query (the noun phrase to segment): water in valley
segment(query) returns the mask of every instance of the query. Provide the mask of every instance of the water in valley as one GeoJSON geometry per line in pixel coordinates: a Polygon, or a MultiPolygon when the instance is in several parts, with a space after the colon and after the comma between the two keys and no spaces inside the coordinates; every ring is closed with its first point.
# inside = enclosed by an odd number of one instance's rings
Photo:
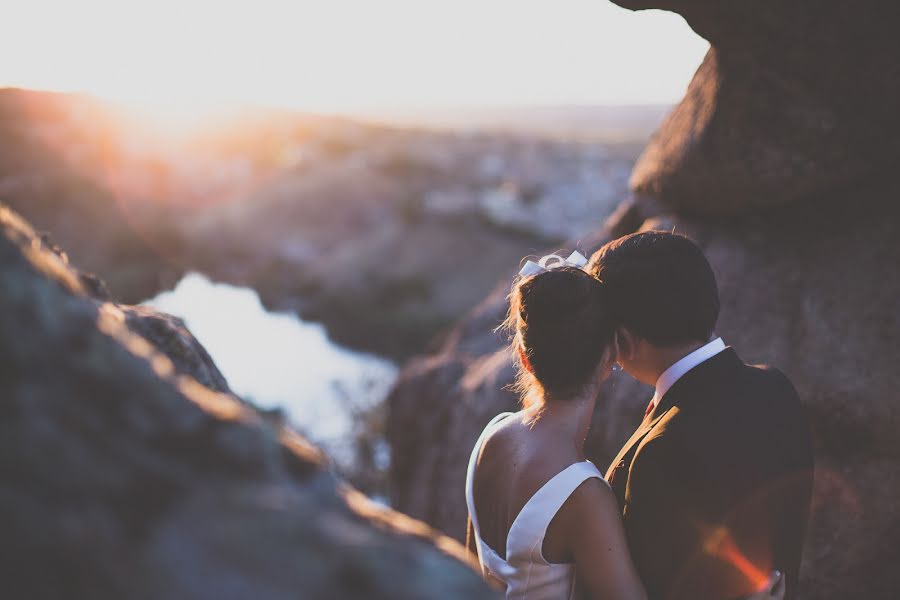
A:
{"type": "MultiPolygon", "coordinates": [[[[357,455],[355,440],[361,437],[372,440],[373,433],[359,429],[372,427],[371,413],[381,405],[397,375],[397,366],[388,360],[344,348],[332,342],[322,324],[306,322],[293,313],[267,312],[255,290],[214,282],[199,273],[189,273],[170,291],[161,293],[146,303],[184,320],[187,326],[209,353],[235,393],[263,408],[281,408],[295,427],[329,452],[339,467],[352,472],[357,455]]],[[[371,450],[375,468],[385,469],[388,461],[386,445],[374,434],[375,442],[371,450]]]]}

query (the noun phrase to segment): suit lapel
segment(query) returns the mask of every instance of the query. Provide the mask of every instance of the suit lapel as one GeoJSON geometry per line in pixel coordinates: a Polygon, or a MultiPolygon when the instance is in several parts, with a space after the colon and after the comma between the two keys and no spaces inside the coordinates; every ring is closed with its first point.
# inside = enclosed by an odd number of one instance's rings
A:
{"type": "Polygon", "coordinates": [[[613,471],[620,466],[619,465],[635,444],[639,442],[641,438],[650,430],[646,428],[650,421],[647,416],[619,451],[606,473],[606,479],[611,482],[613,471]]]}
{"type": "Polygon", "coordinates": [[[690,370],[674,383],[616,456],[606,473],[606,479],[617,496],[621,507],[623,506],[626,485],[633,458],[640,443],[672,407],[683,401],[687,401],[696,391],[691,389],[710,376],[715,377],[735,366],[742,364],[732,348],[728,347],[720,353],[690,370]]]}
{"type": "Polygon", "coordinates": [[[624,494],[627,481],[627,477],[630,466],[640,442],[645,438],[671,407],[671,403],[664,408],[661,402],[644,420],[635,432],[622,448],[608,469],[605,478],[612,488],[622,508],[624,500],[624,494]]]}

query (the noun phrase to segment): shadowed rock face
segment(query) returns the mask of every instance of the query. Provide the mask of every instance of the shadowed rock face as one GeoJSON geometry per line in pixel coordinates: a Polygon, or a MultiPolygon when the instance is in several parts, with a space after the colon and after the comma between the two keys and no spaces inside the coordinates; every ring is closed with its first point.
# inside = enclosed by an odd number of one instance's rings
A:
{"type": "MultiPolygon", "coordinates": [[[[900,192],[887,165],[897,157],[899,91],[897,37],[889,30],[900,5],[876,2],[862,9],[838,2],[728,2],[675,0],[652,5],[678,11],[713,45],[684,98],[652,140],[633,172],[634,198],[626,200],[583,249],[590,253],[604,241],[641,229],[674,229],[691,235],[706,252],[719,280],[722,308],[718,331],[746,362],[772,364],[791,376],[810,415],[817,459],[813,510],[801,574],[800,598],[894,598],[900,586],[900,571],[891,567],[900,560],[900,516],[895,505],[900,486],[900,417],[891,400],[900,388],[900,317],[896,316],[900,287],[900,212],[893,206],[900,192]]],[[[422,518],[455,537],[462,537],[466,515],[462,491],[468,454],[485,423],[496,413],[515,408],[515,397],[501,389],[513,379],[504,341],[488,333],[502,319],[512,271],[496,291],[451,334],[434,354],[411,361],[390,398],[389,432],[395,455],[396,508],[422,518]]],[[[605,385],[588,440],[589,455],[602,469],[636,426],[652,391],[618,372],[605,385]]],[[[627,8],[648,8],[650,3],[620,1],[627,8]]]]}
{"type": "Polygon", "coordinates": [[[118,307],[98,299],[86,283],[92,281],[74,270],[11,211],[0,206],[0,519],[0,577],[5,597],[38,599],[247,598],[488,598],[494,596],[470,567],[452,556],[462,556],[461,547],[408,517],[376,507],[334,478],[320,452],[291,431],[268,422],[237,398],[201,385],[197,378],[224,392],[228,386],[197,342],[176,320],[141,308],[118,307]],[[143,330],[159,347],[133,331],[143,330]]]}
{"type": "Polygon", "coordinates": [[[681,13],[695,30],[713,45],[689,87],[684,101],[671,113],[634,168],[631,181],[634,191],[661,199],[681,212],[697,214],[744,214],[830,192],[840,187],[850,190],[880,176],[900,150],[900,118],[895,103],[900,94],[900,39],[893,31],[900,12],[898,3],[879,0],[862,5],[832,0],[759,1],[675,0],[639,1],[617,0],[625,8],[660,8],[681,13]]]}

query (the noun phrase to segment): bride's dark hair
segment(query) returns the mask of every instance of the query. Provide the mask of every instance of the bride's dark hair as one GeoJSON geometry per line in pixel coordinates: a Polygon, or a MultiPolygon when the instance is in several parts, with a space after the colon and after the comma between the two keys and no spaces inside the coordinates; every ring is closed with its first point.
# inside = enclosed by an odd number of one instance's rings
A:
{"type": "Polygon", "coordinates": [[[514,282],[509,298],[509,311],[502,327],[511,333],[511,344],[518,373],[514,389],[520,393],[524,407],[541,405],[545,402],[571,399],[582,391],[595,377],[598,367],[613,346],[615,325],[606,306],[603,286],[598,280],[579,268],[562,266],[514,282]]]}

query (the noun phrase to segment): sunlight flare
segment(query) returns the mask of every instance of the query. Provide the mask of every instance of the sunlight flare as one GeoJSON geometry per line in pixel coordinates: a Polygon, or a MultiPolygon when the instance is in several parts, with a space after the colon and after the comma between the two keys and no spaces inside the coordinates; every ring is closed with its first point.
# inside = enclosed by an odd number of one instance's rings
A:
{"type": "Polygon", "coordinates": [[[399,105],[408,106],[670,103],[680,96],[708,46],[677,15],[656,11],[631,12],[598,0],[459,2],[450,3],[433,0],[386,0],[376,3],[349,0],[280,2],[270,0],[221,3],[204,0],[155,2],[88,0],[76,4],[37,0],[19,5],[0,26],[0,85],[85,92],[137,106],[168,123],[183,124],[219,108],[247,103],[322,111],[348,112],[399,105]]]}

